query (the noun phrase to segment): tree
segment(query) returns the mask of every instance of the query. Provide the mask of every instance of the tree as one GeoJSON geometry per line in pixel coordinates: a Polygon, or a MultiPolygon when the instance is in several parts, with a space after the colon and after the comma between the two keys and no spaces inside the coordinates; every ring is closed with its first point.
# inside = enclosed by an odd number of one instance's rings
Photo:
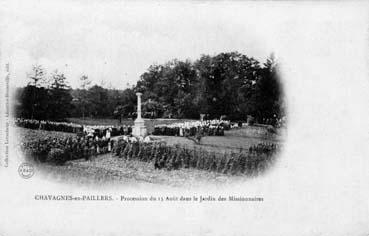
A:
{"type": "Polygon", "coordinates": [[[260,68],[259,62],[252,58],[250,58],[237,52],[232,52],[228,53],[221,53],[213,57],[206,55],[201,56],[201,58],[194,63],[199,77],[199,84],[195,99],[201,113],[209,114],[212,117],[219,117],[222,115],[226,115],[233,119],[242,119],[244,115],[243,110],[248,107],[247,101],[247,97],[250,92],[250,85],[257,79],[257,75],[260,68]]]}
{"type": "Polygon", "coordinates": [[[51,81],[51,86],[49,92],[49,97],[50,101],[49,104],[48,109],[50,112],[50,116],[49,118],[53,120],[62,120],[68,117],[70,113],[71,107],[72,97],[70,93],[70,88],[67,83],[65,75],[56,71],[52,74],[51,81]]]}
{"type": "Polygon", "coordinates": [[[28,74],[27,73],[27,77],[31,80],[30,81],[28,84],[28,85],[36,87],[41,87],[46,84],[45,76],[46,72],[45,71],[41,65],[34,65],[32,68],[32,72],[28,74]]]}
{"type": "Polygon", "coordinates": [[[41,87],[36,87],[32,85],[27,85],[22,91],[22,92],[20,96],[20,106],[19,104],[20,109],[19,113],[21,117],[28,118],[28,119],[45,120],[48,118],[49,110],[48,112],[49,101],[50,101],[47,88],[41,87]]]}
{"type": "Polygon", "coordinates": [[[251,57],[235,52],[219,53],[216,56],[202,55],[196,62],[173,60],[161,65],[151,65],[146,72],[141,75],[136,87],[137,91],[143,92],[143,99],[146,100],[150,99],[159,103],[165,108],[164,116],[172,115],[178,118],[197,118],[201,114],[209,114],[209,118],[218,118],[224,114],[232,120],[246,120],[247,115],[251,114],[260,118],[272,115],[279,114],[280,105],[282,98],[277,85],[278,80],[275,60],[271,56],[264,65],[260,65],[260,62],[251,57]]]}
{"type": "Polygon", "coordinates": [[[225,114],[230,120],[246,120],[247,115],[253,115],[259,123],[266,119],[281,118],[284,114],[284,101],[278,71],[278,64],[272,54],[263,64],[251,57],[235,52],[226,52],[211,56],[203,55],[193,62],[188,60],[182,61],[175,59],[162,64],[151,65],[141,76],[137,84],[124,90],[108,89],[97,85],[91,86],[91,82],[85,74],[80,79],[80,87],[76,89],[70,89],[63,74],[54,72],[49,83],[45,82],[45,72],[41,66],[34,66],[32,72],[28,75],[30,82],[25,88],[19,91],[19,106],[21,116],[36,119],[63,119],[71,114],[84,118],[86,115],[98,117],[118,117],[121,123],[123,117],[131,117],[135,111],[137,99],[135,92],[143,92],[143,112],[155,117],[198,118],[200,114],[208,114],[207,118],[218,118],[225,114]],[[73,96],[73,105],[71,102],[73,96]]]}
{"type": "Polygon", "coordinates": [[[45,76],[46,72],[41,65],[34,65],[32,68],[32,72],[27,75],[30,81],[24,91],[22,98],[22,105],[23,115],[32,119],[40,119],[44,118],[45,114],[44,113],[47,106],[47,98],[46,93],[43,87],[46,83],[45,76]]]}
{"type": "Polygon", "coordinates": [[[154,118],[162,116],[164,110],[163,106],[159,102],[149,99],[142,103],[142,111],[144,115],[144,117],[154,118]]]}
{"type": "Polygon", "coordinates": [[[116,104],[113,114],[115,117],[119,119],[120,123],[121,123],[123,117],[128,117],[132,115],[132,114],[135,110],[136,106],[137,98],[133,89],[131,88],[127,88],[120,94],[119,99],[116,104]]]}
{"type": "Polygon", "coordinates": [[[267,60],[264,66],[261,71],[261,75],[255,85],[255,91],[253,95],[252,99],[255,105],[255,116],[259,122],[264,119],[268,119],[274,121],[284,115],[283,107],[284,103],[282,91],[282,87],[280,83],[280,79],[278,73],[278,64],[276,63],[273,53],[267,60]]]}
{"type": "Polygon", "coordinates": [[[189,114],[185,114],[192,109],[188,109],[189,107],[193,108],[192,97],[190,104],[182,102],[183,95],[193,94],[195,89],[196,89],[197,79],[196,71],[191,62],[187,60],[187,61],[172,60],[162,65],[153,65],[148,68],[148,71],[143,74],[137,84],[136,89],[138,91],[143,92],[143,100],[147,100],[151,99],[151,101],[156,102],[166,110],[165,115],[173,115],[177,117],[192,116],[191,111],[189,114]]]}
{"type": "Polygon", "coordinates": [[[114,110],[113,114],[116,118],[117,116],[119,120],[119,123],[122,123],[122,120],[126,110],[126,107],[122,105],[118,105],[114,110]]]}
{"type": "Polygon", "coordinates": [[[110,111],[107,105],[109,101],[108,98],[108,94],[107,89],[97,85],[94,85],[88,90],[90,107],[91,109],[91,114],[96,117],[103,117],[108,116],[112,114],[112,111],[110,111]]]}
{"type": "Polygon", "coordinates": [[[78,104],[81,109],[83,121],[85,118],[85,114],[89,106],[88,91],[88,87],[90,86],[91,82],[86,75],[83,75],[80,79],[81,86],[80,84],[80,86],[81,90],[79,91],[78,98],[78,104]]]}

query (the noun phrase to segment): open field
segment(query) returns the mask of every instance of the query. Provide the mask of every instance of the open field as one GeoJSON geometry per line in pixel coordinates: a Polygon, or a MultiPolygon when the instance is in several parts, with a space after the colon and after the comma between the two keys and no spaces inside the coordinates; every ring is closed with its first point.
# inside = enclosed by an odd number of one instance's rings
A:
{"type": "Polygon", "coordinates": [[[221,153],[228,152],[239,152],[241,148],[243,150],[248,150],[252,146],[256,145],[260,143],[267,143],[280,144],[282,140],[281,135],[275,134],[269,134],[265,128],[259,127],[244,127],[242,128],[238,128],[226,131],[224,136],[208,136],[202,137],[200,143],[196,143],[191,139],[183,137],[173,136],[157,136],[153,137],[164,141],[170,145],[183,145],[192,148],[204,149],[208,151],[216,152],[221,153]]]}
{"type": "MultiPolygon", "coordinates": [[[[136,160],[127,160],[114,156],[110,153],[97,156],[88,161],[84,160],[77,160],[69,161],[62,166],[57,166],[44,163],[36,166],[45,177],[59,180],[85,184],[96,184],[113,183],[117,182],[125,184],[133,184],[138,182],[148,184],[163,184],[171,186],[195,186],[207,182],[207,183],[220,184],[239,179],[248,178],[244,175],[238,175],[234,176],[227,174],[212,172],[190,168],[186,168],[175,170],[155,169],[152,162],[144,162],[136,160]]],[[[190,148],[203,149],[212,152],[222,153],[239,152],[241,149],[246,150],[250,147],[262,143],[267,143],[280,144],[283,140],[283,136],[269,133],[264,127],[247,127],[233,129],[225,132],[225,136],[209,136],[203,137],[199,144],[188,138],[172,136],[153,136],[154,139],[158,139],[163,141],[170,145],[177,145],[186,146],[190,148]]],[[[29,142],[48,137],[62,138],[75,136],[75,134],[59,132],[36,130],[14,127],[19,143],[29,142]]]]}

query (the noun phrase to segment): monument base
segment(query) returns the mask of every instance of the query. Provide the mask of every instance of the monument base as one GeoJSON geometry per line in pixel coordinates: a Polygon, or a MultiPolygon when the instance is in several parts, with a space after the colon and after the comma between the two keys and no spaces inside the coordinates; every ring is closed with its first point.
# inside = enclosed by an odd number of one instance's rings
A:
{"type": "Polygon", "coordinates": [[[147,134],[147,130],[144,124],[144,120],[142,119],[136,119],[134,123],[134,126],[132,130],[132,135],[136,137],[145,137],[147,134]]]}

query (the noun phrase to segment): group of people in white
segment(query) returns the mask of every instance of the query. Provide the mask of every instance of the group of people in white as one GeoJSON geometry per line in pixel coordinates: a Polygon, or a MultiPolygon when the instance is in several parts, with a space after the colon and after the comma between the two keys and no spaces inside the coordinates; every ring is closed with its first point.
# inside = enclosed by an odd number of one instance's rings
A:
{"type": "MultiPolygon", "coordinates": [[[[96,141],[101,140],[105,141],[106,140],[110,141],[110,140],[112,136],[112,132],[114,128],[114,126],[105,126],[99,125],[101,126],[84,126],[83,130],[87,137],[93,137],[96,141]]],[[[150,142],[151,140],[149,136],[143,137],[135,137],[130,134],[128,135],[121,135],[121,137],[124,141],[131,142],[150,142]]],[[[110,147],[109,150],[110,152],[110,147]]]]}
{"type": "Polygon", "coordinates": [[[206,135],[214,135],[218,136],[220,135],[224,135],[224,130],[231,128],[231,122],[226,120],[206,120],[202,121],[190,121],[179,123],[166,124],[160,125],[155,126],[153,134],[156,135],[180,136],[193,136],[199,133],[206,135]]]}

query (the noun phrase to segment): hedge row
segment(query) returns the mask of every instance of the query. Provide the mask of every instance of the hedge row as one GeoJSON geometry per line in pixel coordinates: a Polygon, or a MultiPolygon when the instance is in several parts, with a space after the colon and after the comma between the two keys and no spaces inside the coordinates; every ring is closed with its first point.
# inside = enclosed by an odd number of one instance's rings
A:
{"type": "Polygon", "coordinates": [[[92,138],[78,137],[75,138],[66,138],[62,139],[54,138],[49,138],[41,139],[37,141],[24,143],[22,147],[23,152],[29,157],[33,158],[35,161],[52,163],[54,164],[61,165],[70,160],[79,159],[83,158],[87,160],[92,156],[93,156],[110,152],[111,149],[115,143],[112,141],[102,139],[96,140],[92,138]]]}
{"type": "Polygon", "coordinates": [[[120,139],[114,148],[113,153],[120,158],[128,160],[134,159],[139,161],[152,162],[156,169],[161,169],[163,168],[168,170],[184,168],[194,168],[204,170],[230,174],[254,174],[267,168],[267,166],[273,162],[275,154],[278,148],[275,144],[261,144],[253,147],[246,151],[235,152],[222,154],[208,151],[203,149],[192,149],[182,146],[170,146],[163,143],[142,143],[138,142],[134,143],[127,142],[120,139]]]}

